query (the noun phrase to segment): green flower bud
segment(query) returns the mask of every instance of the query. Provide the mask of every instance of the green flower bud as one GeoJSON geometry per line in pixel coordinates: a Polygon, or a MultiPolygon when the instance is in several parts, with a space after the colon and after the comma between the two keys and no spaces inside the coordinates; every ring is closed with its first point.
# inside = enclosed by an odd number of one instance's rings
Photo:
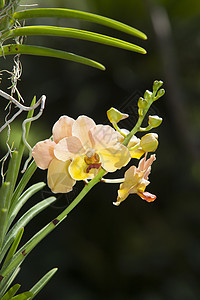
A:
{"type": "Polygon", "coordinates": [[[138,105],[139,109],[143,110],[144,109],[146,108],[148,104],[147,100],[141,97],[140,97],[138,101],[138,105]]]}
{"type": "Polygon", "coordinates": [[[117,123],[121,120],[125,119],[126,118],[130,116],[128,114],[124,114],[119,111],[116,109],[112,107],[107,111],[107,114],[108,118],[111,123],[117,123]]]}
{"type": "Polygon", "coordinates": [[[158,80],[154,81],[153,86],[153,92],[157,92],[159,89],[163,84],[163,82],[161,81],[156,81],[158,80]]]}
{"type": "Polygon", "coordinates": [[[144,94],[144,98],[148,101],[150,100],[152,96],[152,92],[151,92],[148,90],[146,90],[144,94]]]}
{"type": "Polygon", "coordinates": [[[141,138],[140,146],[141,146],[143,151],[148,152],[153,152],[157,149],[158,145],[158,135],[154,133],[150,133],[145,135],[141,138]]]}
{"type": "Polygon", "coordinates": [[[156,128],[156,127],[160,126],[160,125],[162,122],[162,118],[161,118],[156,115],[152,116],[149,116],[149,120],[148,123],[152,128],[156,128]]]}

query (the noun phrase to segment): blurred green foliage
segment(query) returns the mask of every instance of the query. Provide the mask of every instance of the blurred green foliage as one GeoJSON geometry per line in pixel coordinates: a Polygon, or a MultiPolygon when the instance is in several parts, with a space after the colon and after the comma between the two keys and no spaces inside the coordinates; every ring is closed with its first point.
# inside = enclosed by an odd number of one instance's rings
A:
{"type": "MultiPolygon", "coordinates": [[[[44,300],[58,299],[83,300],[97,299],[178,300],[198,300],[200,296],[200,202],[199,195],[200,173],[200,156],[199,152],[200,120],[200,4],[199,0],[186,1],[146,0],[142,1],[96,0],[58,0],[44,1],[37,1],[40,7],[63,7],[83,10],[101,14],[122,21],[147,33],[148,40],[139,44],[149,52],[145,56],[88,42],[46,37],[28,37],[36,43],[69,51],[78,51],[80,55],[90,54],[91,58],[104,62],[108,69],[104,72],[73,63],[47,58],[22,56],[21,60],[23,65],[23,76],[18,88],[25,99],[31,99],[35,94],[39,97],[46,93],[47,101],[45,111],[38,124],[34,124],[30,139],[32,146],[38,140],[50,137],[53,124],[63,113],[75,118],[82,113],[94,118],[97,123],[106,123],[106,110],[113,106],[119,109],[125,107],[131,111],[131,120],[136,120],[136,102],[146,89],[151,89],[152,82],[156,79],[164,81],[165,97],[153,105],[151,114],[157,114],[164,119],[162,126],[158,129],[160,145],[150,179],[151,183],[149,191],[157,195],[157,200],[149,205],[136,196],[131,196],[118,208],[112,205],[117,193],[117,186],[99,184],[76,209],[59,228],[43,241],[24,264],[18,278],[25,291],[44,273],[57,265],[59,271],[49,285],[37,298],[44,300]],[[151,19],[159,25],[156,31],[151,19]],[[127,101],[131,94],[132,98],[127,101]]],[[[81,186],[77,185],[72,193],[59,196],[57,202],[28,227],[29,233],[25,233],[25,239],[36,232],[68,204],[80,190],[81,186]]],[[[53,20],[56,24],[108,33],[122,37],[123,35],[90,23],[74,20],[53,20]]],[[[7,56],[6,60],[1,59],[1,69],[12,67],[12,58],[7,56]]],[[[38,170],[33,180],[46,180],[46,172],[38,170]]],[[[36,201],[50,191],[46,189],[32,201],[36,201]]],[[[2,84],[4,91],[10,84],[4,77],[2,84]]],[[[47,24],[49,20],[42,19],[42,23],[47,24]]],[[[32,24],[33,20],[26,22],[32,24]]]]}

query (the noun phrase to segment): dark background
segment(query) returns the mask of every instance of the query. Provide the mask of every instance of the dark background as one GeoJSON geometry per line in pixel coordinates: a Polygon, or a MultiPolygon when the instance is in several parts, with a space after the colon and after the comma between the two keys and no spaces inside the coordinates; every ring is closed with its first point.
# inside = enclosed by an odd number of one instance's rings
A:
{"type": "MultiPolygon", "coordinates": [[[[149,38],[146,42],[101,26],[77,20],[39,19],[34,22],[38,24],[53,24],[91,30],[125,39],[144,47],[149,53],[142,55],[115,48],[78,40],[48,37],[28,37],[24,43],[43,45],[69,51],[95,59],[104,64],[107,68],[105,72],[75,63],[49,58],[25,56],[21,58],[23,66],[23,73],[18,87],[28,105],[35,94],[39,98],[43,93],[48,97],[43,117],[32,125],[29,140],[32,146],[37,142],[50,136],[53,125],[61,115],[65,114],[74,118],[82,114],[92,117],[98,123],[106,123],[106,111],[112,106],[131,110],[131,120],[137,120],[137,100],[147,89],[151,90],[154,79],[163,80],[166,94],[151,107],[151,114],[157,114],[164,119],[162,126],[155,131],[159,134],[159,147],[157,151],[157,159],[153,166],[148,190],[157,195],[157,200],[149,204],[142,200],[136,195],[132,195],[118,207],[113,206],[117,193],[117,186],[98,184],[57,229],[38,245],[23,264],[17,282],[22,283],[22,290],[27,290],[51,268],[58,267],[59,271],[37,298],[44,300],[58,299],[63,300],[118,299],[157,300],[166,299],[195,300],[200,298],[200,201],[199,197],[200,169],[199,139],[200,125],[200,0],[182,1],[163,0],[153,1],[86,0],[61,0],[48,2],[48,7],[60,7],[78,9],[100,14],[122,21],[145,32],[149,38]]],[[[80,191],[82,183],[75,185],[74,191],[66,195],[58,195],[58,201],[34,219],[25,229],[24,242],[64,209],[80,191]]],[[[47,188],[31,199],[24,210],[50,194],[47,188]]],[[[46,180],[46,171],[37,170],[30,183],[46,180]]],[[[1,57],[1,69],[12,70],[12,58],[7,56],[6,61],[1,57]]],[[[17,139],[20,134],[20,119],[12,127],[12,138],[17,139]]],[[[8,75],[4,73],[1,88],[5,90],[9,86],[8,75]]],[[[4,147],[5,139],[1,138],[1,153],[7,152],[4,147]]],[[[47,1],[37,1],[40,7],[47,5],[47,1]]],[[[29,20],[26,24],[35,23],[29,20]]]]}

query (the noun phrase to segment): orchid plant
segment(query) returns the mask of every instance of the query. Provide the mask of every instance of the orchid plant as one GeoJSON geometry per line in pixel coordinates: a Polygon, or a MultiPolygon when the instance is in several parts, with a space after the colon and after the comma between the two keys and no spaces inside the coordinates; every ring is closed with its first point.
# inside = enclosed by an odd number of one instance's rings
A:
{"type": "MultiPolygon", "coordinates": [[[[30,107],[21,104],[22,97],[17,88],[19,69],[19,63],[13,70],[11,78],[12,83],[11,96],[0,89],[0,95],[10,102],[8,106],[15,105],[19,110],[10,119],[6,118],[0,132],[6,128],[10,129],[10,124],[22,111],[29,111],[27,116],[22,125],[22,137],[18,150],[11,146],[3,161],[9,157],[9,164],[5,177],[2,171],[2,185],[0,191],[0,299],[4,300],[13,299],[33,299],[46,284],[58,269],[49,270],[29,291],[18,294],[19,284],[11,286],[20,269],[20,265],[35,246],[61,223],[72,210],[87,194],[96,184],[103,183],[119,184],[118,195],[113,203],[117,206],[131,194],[136,194],[148,202],[154,201],[156,196],[145,190],[150,183],[148,178],[150,173],[152,164],[156,158],[155,154],[148,154],[156,151],[158,144],[158,135],[154,133],[145,133],[160,125],[163,119],[158,116],[149,116],[147,128],[142,127],[143,121],[152,103],[164,95],[164,89],[161,89],[162,81],[154,81],[152,93],[148,89],[138,101],[138,119],[131,131],[119,127],[118,123],[129,116],[112,107],[106,114],[111,125],[96,124],[94,120],[87,116],[81,114],[76,120],[66,115],[61,116],[52,128],[52,136],[43,141],[39,141],[33,148],[27,143],[31,122],[39,118],[43,112],[46,97],[44,95],[36,102],[35,96],[30,107]],[[56,193],[67,193],[72,190],[77,181],[84,181],[84,187],[76,198],[61,213],[38,232],[27,242],[22,247],[18,249],[26,225],[37,215],[56,200],[56,193]],[[24,190],[37,168],[47,170],[47,183],[52,192],[52,196],[31,207],[23,216],[15,221],[20,210],[29,198],[44,187],[45,183],[39,182],[24,190]],[[113,173],[117,170],[125,167],[129,164],[131,165],[124,173],[124,178],[106,178],[107,173],[113,173]],[[29,157],[22,169],[21,162],[25,146],[29,149],[29,157]],[[140,138],[135,136],[139,131],[145,134],[140,138]],[[139,160],[138,167],[133,164],[132,159],[139,160]],[[39,112],[34,117],[34,110],[40,106],[39,112]],[[17,177],[22,177],[17,185],[17,177]],[[13,97],[17,94],[17,100],[13,97]]],[[[30,45],[24,45],[22,37],[26,35],[47,35],[69,37],[88,40],[145,54],[144,49],[131,43],[111,37],[78,29],[50,26],[22,26],[20,20],[39,17],[78,18],[108,26],[146,40],[146,35],[138,30],[114,20],[94,14],[67,9],[41,8],[17,11],[19,0],[0,0],[0,41],[1,45],[0,56],[15,55],[15,63],[19,58],[21,54],[36,55],[54,57],[81,63],[104,70],[105,66],[95,61],[78,55],[55,49],[30,45]],[[7,44],[8,40],[14,38],[15,43],[7,44]]]]}

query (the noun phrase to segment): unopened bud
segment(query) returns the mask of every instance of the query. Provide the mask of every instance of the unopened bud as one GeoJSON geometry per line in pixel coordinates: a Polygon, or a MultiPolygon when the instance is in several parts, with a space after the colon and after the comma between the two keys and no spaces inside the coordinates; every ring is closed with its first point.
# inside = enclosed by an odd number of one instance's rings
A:
{"type": "Polygon", "coordinates": [[[148,104],[147,100],[141,97],[140,97],[138,101],[138,105],[139,109],[143,110],[144,109],[146,108],[148,104]]]}
{"type": "Polygon", "coordinates": [[[160,125],[162,122],[162,118],[161,118],[156,115],[152,116],[149,116],[149,120],[148,123],[152,128],[156,128],[156,127],[160,126],[160,125]]]}
{"type": "Polygon", "coordinates": [[[146,90],[144,94],[144,97],[148,102],[151,98],[152,94],[153,93],[148,90],[146,90]]]}
{"type": "Polygon", "coordinates": [[[158,80],[154,81],[153,86],[153,91],[156,92],[157,92],[162,85],[163,85],[163,81],[156,81],[158,80]]]}
{"type": "Polygon", "coordinates": [[[107,114],[108,118],[111,123],[117,123],[121,120],[125,119],[126,118],[130,116],[127,114],[122,113],[116,109],[112,107],[107,111],[107,114]]]}
{"type": "Polygon", "coordinates": [[[148,152],[153,152],[157,149],[158,145],[158,135],[154,133],[150,133],[145,135],[141,138],[140,146],[142,147],[143,151],[148,152]]]}

